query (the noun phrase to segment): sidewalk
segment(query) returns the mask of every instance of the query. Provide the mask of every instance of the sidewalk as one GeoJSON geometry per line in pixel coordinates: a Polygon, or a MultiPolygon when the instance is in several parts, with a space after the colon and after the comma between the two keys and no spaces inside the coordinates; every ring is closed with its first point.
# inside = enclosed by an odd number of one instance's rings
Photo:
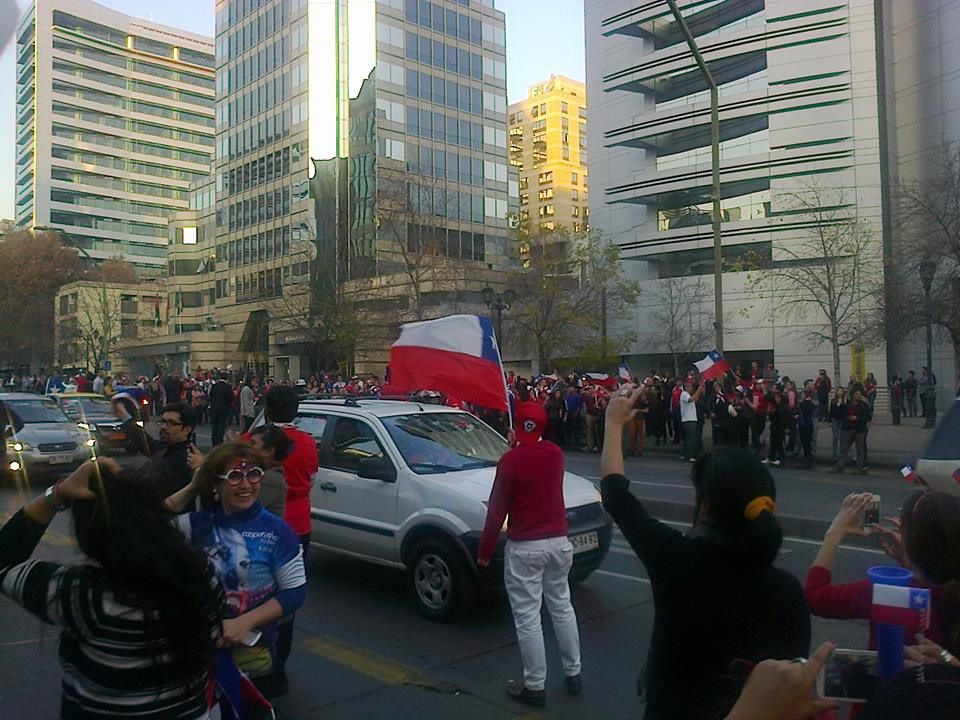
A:
{"type": "MultiPolygon", "coordinates": [[[[923,418],[904,418],[901,425],[895,427],[888,416],[880,416],[875,422],[871,423],[867,437],[868,455],[869,466],[873,468],[886,468],[898,470],[907,464],[914,464],[925,448],[931,430],[922,428],[923,418]]],[[[819,465],[832,465],[832,432],[829,424],[817,423],[815,463],[819,465]]],[[[647,436],[646,441],[645,454],[676,455],[680,452],[677,445],[656,446],[654,438],[647,436]]],[[[711,430],[709,423],[704,427],[703,440],[705,450],[712,447],[711,430]]]]}

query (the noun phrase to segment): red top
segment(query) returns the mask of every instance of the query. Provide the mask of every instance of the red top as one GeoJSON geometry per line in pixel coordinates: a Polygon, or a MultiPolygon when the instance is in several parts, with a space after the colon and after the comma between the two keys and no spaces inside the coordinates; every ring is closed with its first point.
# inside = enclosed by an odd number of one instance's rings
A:
{"type": "Polygon", "coordinates": [[[294,427],[281,425],[282,430],[293,443],[293,447],[283,462],[283,468],[287,485],[287,493],[284,519],[297,535],[309,534],[311,530],[311,510],[310,493],[313,475],[317,472],[319,465],[316,443],[312,436],[294,427]]]}
{"type": "MultiPolygon", "coordinates": [[[[821,566],[814,565],[808,570],[804,589],[810,611],[813,615],[834,619],[867,619],[871,618],[872,596],[872,582],[868,579],[842,584],[831,584],[832,576],[831,571],[821,566]]],[[[944,638],[944,612],[941,589],[937,587],[931,587],[931,608],[929,627],[924,636],[943,646],[944,638]]],[[[905,639],[910,644],[914,644],[919,627],[905,629],[905,639]]],[[[869,649],[875,649],[875,625],[870,622],[869,649]]],[[[910,584],[915,587],[926,587],[915,581],[910,584]]]]}
{"type": "Polygon", "coordinates": [[[504,520],[509,515],[507,538],[518,541],[534,540],[566,536],[568,529],[563,492],[564,458],[560,448],[547,440],[531,444],[521,444],[504,454],[498,463],[496,476],[489,500],[485,524],[478,550],[478,560],[489,560],[495,549],[504,520]]]}

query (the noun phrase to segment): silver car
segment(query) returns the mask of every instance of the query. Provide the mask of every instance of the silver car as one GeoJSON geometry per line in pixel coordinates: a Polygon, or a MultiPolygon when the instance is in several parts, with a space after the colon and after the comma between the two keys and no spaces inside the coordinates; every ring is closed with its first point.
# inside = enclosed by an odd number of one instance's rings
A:
{"type": "Polygon", "coordinates": [[[930,436],[926,448],[918,461],[916,469],[919,474],[933,490],[955,494],[960,494],[960,398],[958,398],[944,414],[930,436]]]}
{"type": "Polygon", "coordinates": [[[79,427],[75,421],[71,421],[55,401],[51,398],[28,393],[10,393],[3,395],[3,401],[23,422],[23,427],[6,441],[7,447],[5,472],[10,476],[31,480],[66,474],[94,455],[96,440],[79,427]]]}

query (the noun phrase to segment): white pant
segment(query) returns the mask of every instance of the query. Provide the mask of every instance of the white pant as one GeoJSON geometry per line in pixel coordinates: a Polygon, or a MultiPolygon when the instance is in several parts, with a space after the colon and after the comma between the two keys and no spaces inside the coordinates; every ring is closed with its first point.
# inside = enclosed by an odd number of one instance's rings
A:
{"type": "Polygon", "coordinates": [[[541,617],[541,600],[545,599],[557,639],[564,673],[568,676],[578,675],[581,669],[580,646],[576,615],[571,604],[568,577],[573,558],[573,548],[566,536],[532,541],[507,541],[505,552],[505,583],[514,619],[524,670],[524,685],[531,690],[544,690],[547,671],[541,617]]]}

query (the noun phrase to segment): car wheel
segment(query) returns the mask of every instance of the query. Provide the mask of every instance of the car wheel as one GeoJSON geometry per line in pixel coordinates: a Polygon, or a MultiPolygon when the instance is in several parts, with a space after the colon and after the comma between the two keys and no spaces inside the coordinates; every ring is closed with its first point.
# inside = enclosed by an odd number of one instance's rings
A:
{"type": "Polygon", "coordinates": [[[418,542],[411,553],[408,568],[409,581],[420,613],[430,620],[447,621],[466,613],[476,599],[476,584],[465,561],[449,542],[438,538],[431,538],[418,542]]]}

